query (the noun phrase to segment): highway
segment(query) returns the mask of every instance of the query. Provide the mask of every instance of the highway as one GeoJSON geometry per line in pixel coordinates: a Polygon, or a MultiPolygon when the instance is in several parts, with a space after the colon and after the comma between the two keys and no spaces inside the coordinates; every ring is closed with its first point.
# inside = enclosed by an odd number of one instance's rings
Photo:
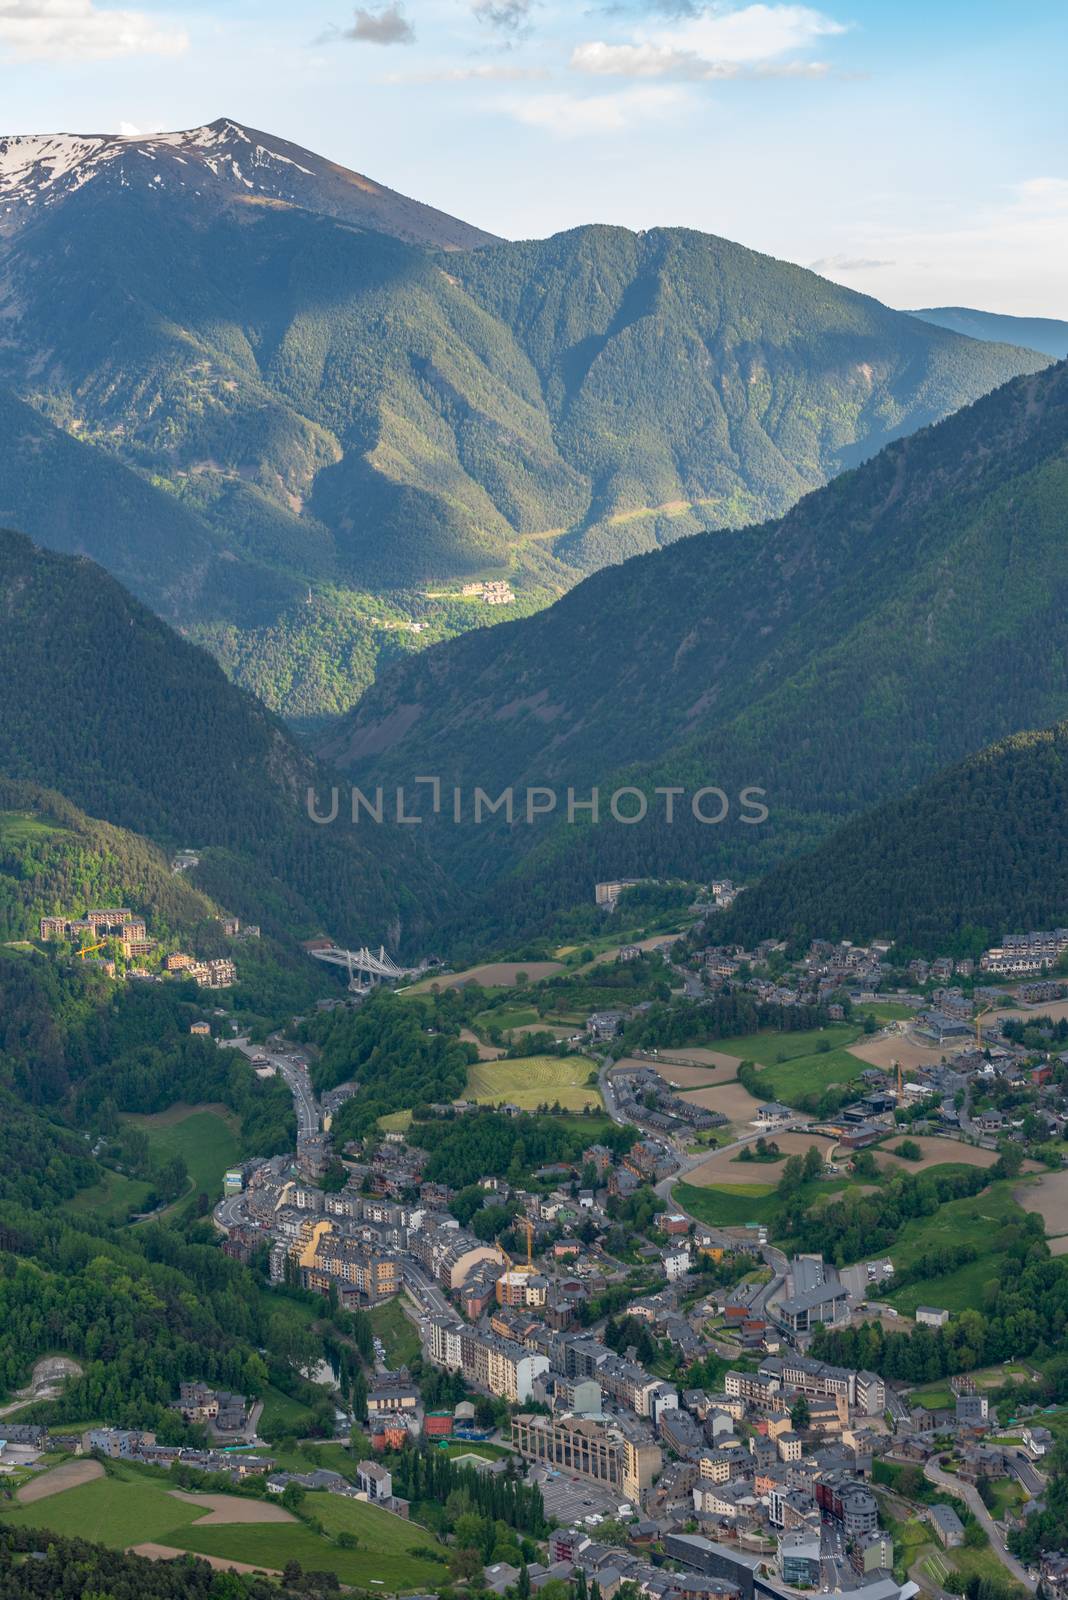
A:
{"type": "Polygon", "coordinates": [[[296,1051],[284,1052],[277,1048],[253,1044],[246,1038],[236,1038],[226,1042],[226,1046],[239,1049],[248,1059],[262,1058],[283,1077],[293,1097],[299,1135],[306,1136],[318,1133],[322,1125],[322,1113],[309,1079],[306,1059],[296,1051]]]}
{"type": "MultiPolygon", "coordinates": [[[[277,1049],[252,1044],[245,1037],[226,1041],[225,1047],[238,1049],[250,1060],[261,1056],[281,1075],[289,1088],[293,1098],[299,1138],[320,1133],[322,1126],[322,1112],[311,1085],[306,1060],[295,1052],[285,1053],[277,1049]]],[[[213,1216],[216,1226],[226,1233],[245,1223],[247,1219],[244,1194],[237,1194],[225,1198],[214,1207],[213,1216]]]]}
{"type": "Polygon", "coordinates": [[[426,1316],[447,1315],[456,1319],[458,1314],[439,1287],[417,1266],[406,1259],[402,1259],[401,1266],[405,1286],[426,1316]]]}

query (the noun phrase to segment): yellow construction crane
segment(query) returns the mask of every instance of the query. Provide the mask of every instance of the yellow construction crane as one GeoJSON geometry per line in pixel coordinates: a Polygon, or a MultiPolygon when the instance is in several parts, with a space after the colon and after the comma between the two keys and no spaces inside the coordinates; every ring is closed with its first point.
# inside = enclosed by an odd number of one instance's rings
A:
{"type": "Polygon", "coordinates": [[[83,948],[78,952],[80,959],[95,951],[106,947],[107,941],[102,941],[83,948]]]}
{"type": "Polygon", "coordinates": [[[977,1051],[982,1051],[983,1047],[980,1024],[981,1018],[994,1008],[994,1003],[992,1002],[986,1005],[976,1013],[974,1019],[975,1025],[976,1047],[977,1051]]]}
{"type": "Polygon", "coordinates": [[[527,1253],[525,1262],[517,1263],[498,1241],[498,1246],[508,1266],[509,1270],[516,1273],[533,1274],[536,1270],[533,1264],[533,1249],[534,1227],[532,1221],[525,1216],[515,1218],[515,1227],[524,1229],[527,1241],[527,1253]]]}

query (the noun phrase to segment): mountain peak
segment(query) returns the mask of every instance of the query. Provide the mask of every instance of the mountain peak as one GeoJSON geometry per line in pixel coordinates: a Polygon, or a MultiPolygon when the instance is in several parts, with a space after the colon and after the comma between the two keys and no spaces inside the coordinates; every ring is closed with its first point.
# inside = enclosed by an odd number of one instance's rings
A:
{"type": "Polygon", "coordinates": [[[273,200],[367,227],[413,243],[447,249],[470,249],[493,241],[492,235],[391,190],[290,142],[244,125],[227,116],[205,125],[173,132],[92,134],[67,133],[0,136],[0,226],[10,232],[92,184],[110,191],[143,189],[232,203],[236,200],[273,200]]]}

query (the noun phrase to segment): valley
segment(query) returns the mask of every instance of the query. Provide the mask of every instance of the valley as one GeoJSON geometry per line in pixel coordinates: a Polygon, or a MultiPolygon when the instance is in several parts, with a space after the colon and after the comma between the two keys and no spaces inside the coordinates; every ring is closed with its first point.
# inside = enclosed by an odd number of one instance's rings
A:
{"type": "Polygon", "coordinates": [[[9,333],[0,352],[0,519],[56,549],[91,555],[165,618],[212,651],[233,678],[306,731],[351,708],[382,671],[411,649],[545,607],[590,572],[705,530],[737,529],[777,515],[835,474],[1050,358],[1023,346],[978,340],[899,312],[728,240],[683,229],[579,228],[542,241],[506,243],[272,136],[224,118],[200,128],[142,138],[4,139],[0,310],[9,333]],[[516,597],[506,608],[438,597],[474,579],[508,582],[516,597]]]}
{"type": "Polygon", "coordinates": [[[1068,1600],[1068,321],[1060,9],[879,7],[873,0],[635,0],[584,8],[515,0],[374,0],[337,9],[17,0],[0,7],[0,76],[11,133],[0,135],[0,1600],[1068,1600]]]}

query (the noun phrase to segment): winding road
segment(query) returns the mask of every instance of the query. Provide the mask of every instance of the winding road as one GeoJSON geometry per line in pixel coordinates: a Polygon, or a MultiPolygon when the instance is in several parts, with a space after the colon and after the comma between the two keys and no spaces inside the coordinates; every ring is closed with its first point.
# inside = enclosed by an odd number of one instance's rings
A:
{"type": "Polygon", "coordinates": [[[965,1502],[989,1537],[991,1546],[998,1558],[1017,1582],[1033,1593],[1037,1587],[1035,1581],[1028,1573],[1026,1569],[1007,1549],[1000,1529],[993,1519],[975,1487],[946,1472],[932,1459],[925,1464],[924,1472],[928,1481],[965,1502]]]}

